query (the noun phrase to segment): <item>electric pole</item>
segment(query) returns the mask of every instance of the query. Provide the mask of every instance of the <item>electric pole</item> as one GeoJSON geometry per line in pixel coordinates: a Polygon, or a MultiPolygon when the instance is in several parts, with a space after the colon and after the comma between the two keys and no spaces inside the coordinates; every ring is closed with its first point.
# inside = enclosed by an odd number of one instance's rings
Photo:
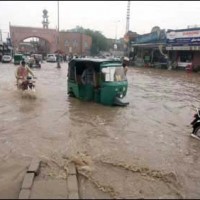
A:
{"type": "Polygon", "coordinates": [[[58,31],[57,44],[57,49],[58,53],[57,58],[57,68],[61,68],[60,63],[60,59],[59,46],[59,1],[57,1],[58,15],[58,31]]]}
{"type": "Polygon", "coordinates": [[[128,1],[127,7],[127,11],[126,24],[125,37],[128,37],[128,41],[126,41],[125,48],[124,54],[125,52],[126,56],[129,56],[129,39],[128,35],[129,29],[130,13],[130,1],[128,1]]]}

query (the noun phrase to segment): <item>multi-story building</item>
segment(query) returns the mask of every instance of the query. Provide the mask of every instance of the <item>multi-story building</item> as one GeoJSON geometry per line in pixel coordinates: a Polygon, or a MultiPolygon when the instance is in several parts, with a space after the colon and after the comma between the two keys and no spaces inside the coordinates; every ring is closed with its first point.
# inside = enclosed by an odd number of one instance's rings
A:
{"type": "Polygon", "coordinates": [[[90,51],[92,43],[92,38],[89,36],[85,34],[76,32],[60,32],[59,35],[59,49],[66,54],[69,55],[69,54],[85,56],[90,55],[90,51]]]}

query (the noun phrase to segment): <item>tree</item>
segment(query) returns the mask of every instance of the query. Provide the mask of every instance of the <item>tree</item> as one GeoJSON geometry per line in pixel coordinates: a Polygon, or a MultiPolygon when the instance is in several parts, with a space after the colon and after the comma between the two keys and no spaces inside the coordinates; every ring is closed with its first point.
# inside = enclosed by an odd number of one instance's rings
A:
{"type": "Polygon", "coordinates": [[[101,32],[92,30],[90,29],[84,29],[84,28],[80,26],[77,26],[73,29],[67,31],[70,32],[76,32],[83,33],[90,36],[92,38],[91,55],[97,55],[100,51],[104,51],[108,50],[108,46],[107,39],[101,32]]]}

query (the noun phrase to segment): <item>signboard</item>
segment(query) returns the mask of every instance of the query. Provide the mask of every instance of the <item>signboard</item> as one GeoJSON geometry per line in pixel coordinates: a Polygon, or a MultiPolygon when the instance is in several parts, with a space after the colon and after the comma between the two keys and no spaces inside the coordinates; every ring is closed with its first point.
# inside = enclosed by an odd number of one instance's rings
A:
{"type": "Polygon", "coordinates": [[[200,50],[200,46],[168,46],[167,45],[166,50],[200,50]]]}
{"type": "Polygon", "coordinates": [[[194,29],[192,30],[175,31],[173,31],[167,32],[166,35],[167,40],[167,44],[177,45],[179,46],[184,45],[186,44],[190,46],[193,45],[200,45],[200,29],[196,29],[195,31],[194,29]]]}
{"type": "Polygon", "coordinates": [[[160,30],[160,31],[153,32],[139,36],[136,38],[135,42],[136,44],[147,43],[157,43],[164,42],[166,41],[166,37],[165,32],[164,30],[160,30]]]}

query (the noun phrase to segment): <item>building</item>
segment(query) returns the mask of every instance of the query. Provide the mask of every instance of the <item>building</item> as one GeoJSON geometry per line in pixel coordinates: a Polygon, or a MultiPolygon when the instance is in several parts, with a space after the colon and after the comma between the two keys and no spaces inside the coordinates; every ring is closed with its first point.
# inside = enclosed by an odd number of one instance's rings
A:
{"type": "Polygon", "coordinates": [[[1,42],[0,40],[0,62],[1,60],[3,55],[11,55],[12,57],[12,46],[10,46],[10,45],[7,40],[7,42],[1,42]]]}
{"type": "Polygon", "coordinates": [[[66,54],[69,55],[69,54],[85,56],[90,55],[90,51],[92,43],[92,38],[89,36],[85,34],[76,32],[60,32],[59,35],[59,49],[66,54]]]}
{"type": "Polygon", "coordinates": [[[134,64],[142,66],[143,65],[147,66],[162,67],[167,67],[168,62],[167,61],[167,53],[165,48],[166,46],[166,35],[165,30],[161,30],[158,26],[154,26],[156,27],[153,27],[150,33],[139,35],[135,38],[135,41],[131,42],[131,48],[134,53],[133,54],[134,64]]]}
{"type": "Polygon", "coordinates": [[[191,28],[175,30],[167,30],[166,35],[167,40],[166,43],[166,48],[168,51],[170,60],[174,63],[175,67],[186,69],[184,68],[191,64],[194,68],[200,68],[200,28],[196,28],[191,28]]]}
{"type": "Polygon", "coordinates": [[[104,56],[113,56],[122,57],[124,53],[123,51],[124,47],[124,43],[123,38],[117,39],[113,39],[109,38],[107,39],[108,51],[106,52],[102,52],[100,53],[104,56]]]}

